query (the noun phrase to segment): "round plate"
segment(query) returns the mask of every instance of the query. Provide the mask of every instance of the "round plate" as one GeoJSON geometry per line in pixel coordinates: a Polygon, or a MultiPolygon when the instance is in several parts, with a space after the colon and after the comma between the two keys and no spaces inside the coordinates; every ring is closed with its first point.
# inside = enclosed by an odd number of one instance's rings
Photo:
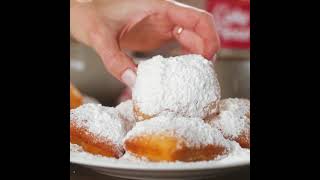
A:
{"type": "Polygon", "coordinates": [[[226,157],[222,157],[218,160],[210,161],[204,161],[187,163],[183,162],[170,163],[166,162],[157,163],[153,162],[148,162],[136,159],[131,156],[126,154],[120,159],[108,158],[94,155],[81,151],[76,152],[70,151],[70,162],[73,163],[82,165],[91,169],[99,173],[122,178],[135,179],[156,179],[154,180],[163,179],[202,179],[234,172],[234,171],[242,169],[249,170],[250,162],[250,150],[241,150],[230,154],[226,157]]]}

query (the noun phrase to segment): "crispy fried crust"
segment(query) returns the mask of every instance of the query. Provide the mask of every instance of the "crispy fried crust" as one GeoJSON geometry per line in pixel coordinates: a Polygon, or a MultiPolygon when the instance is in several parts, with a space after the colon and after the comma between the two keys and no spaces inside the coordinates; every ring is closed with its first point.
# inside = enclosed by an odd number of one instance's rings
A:
{"type": "Polygon", "coordinates": [[[133,109],[135,117],[138,121],[147,120],[152,118],[153,116],[145,114],[141,112],[139,107],[135,104],[134,103],[133,109]]]}
{"type": "Polygon", "coordinates": [[[218,155],[222,155],[228,153],[225,147],[214,145],[215,144],[205,146],[200,148],[191,148],[187,147],[183,140],[173,136],[165,135],[157,134],[159,135],[149,135],[139,136],[132,138],[128,139],[124,142],[124,146],[126,150],[140,157],[145,157],[152,161],[183,161],[188,162],[204,160],[210,160],[215,159],[218,155]]]}
{"type": "Polygon", "coordinates": [[[244,133],[240,135],[236,138],[234,140],[239,143],[242,148],[250,148],[250,133],[246,132],[244,132],[244,133]]]}
{"type": "MultiPolygon", "coordinates": [[[[137,104],[134,104],[133,106],[133,110],[135,118],[139,121],[147,120],[152,118],[156,116],[157,115],[149,115],[142,112],[137,104]]],[[[217,104],[218,103],[214,102],[210,104],[206,107],[206,111],[208,112],[208,117],[213,114],[216,113],[217,109],[217,104]]],[[[205,120],[207,118],[206,116],[205,120]]]]}
{"type": "Polygon", "coordinates": [[[123,153],[123,151],[119,150],[119,147],[117,147],[110,141],[106,140],[102,140],[101,138],[96,137],[91,133],[86,130],[87,129],[77,127],[75,123],[73,122],[74,123],[70,123],[70,142],[74,144],[76,144],[80,146],[86,151],[93,154],[96,154],[104,156],[111,157],[120,158],[123,153]]]}

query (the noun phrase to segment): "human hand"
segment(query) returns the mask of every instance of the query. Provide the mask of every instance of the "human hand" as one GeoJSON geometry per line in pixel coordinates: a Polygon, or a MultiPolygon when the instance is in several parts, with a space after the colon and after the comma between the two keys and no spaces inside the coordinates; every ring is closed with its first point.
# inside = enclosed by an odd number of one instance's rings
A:
{"type": "Polygon", "coordinates": [[[208,59],[212,59],[213,55],[217,52],[220,47],[220,42],[214,25],[212,16],[208,13],[202,10],[181,4],[173,1],[159,0],[94,0],[84,3],[78,2],[71,0],[70,18],[71,34],[78,40],[93,48],[100,56],[105,66],[110,73],[130,87],[134,86],[136,66],[131,58],[124,53],[122,49],[142,51],[146,51],[158,48],[165,43],[172,40],[177,40],[185,50],[189,53],[201,54],[208,59]]]}

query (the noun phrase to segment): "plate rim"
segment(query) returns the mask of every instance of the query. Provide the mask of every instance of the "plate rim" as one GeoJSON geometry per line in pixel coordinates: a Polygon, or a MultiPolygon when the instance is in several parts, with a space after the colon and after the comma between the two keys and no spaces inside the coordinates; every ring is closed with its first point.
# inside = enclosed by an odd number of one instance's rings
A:
{"type": "Polygon", "coordinates": [[[81,165],[89,167],[100,168],[110,169],[125,170],[133,170],[154,171],[198,171],[203,170],[218,169],[231,168],[245,166],[250,166],[250,159],[246,160],[242,160],[238,162],[226,163],[222,163],[216,164],[212,163],[206,164],[199,164],[195,166],[184,166],[186,165],[178,166],[148,166],[144,164],[124,163],[119,163],[95,161],[92,161],[81,159],[70,158],[70,163],[78,164],[81,165]]]}

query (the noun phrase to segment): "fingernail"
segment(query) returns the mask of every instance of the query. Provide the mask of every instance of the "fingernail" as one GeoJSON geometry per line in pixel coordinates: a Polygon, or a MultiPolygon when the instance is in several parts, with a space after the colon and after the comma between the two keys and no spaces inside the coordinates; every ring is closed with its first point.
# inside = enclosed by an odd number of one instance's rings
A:
{"type": "Polygon", "coordinates": [[[128,87],[133,88],[133,87],[135,83],[136,78],[136,74],[130,69],[128,69],[122,74],[121,78],[122,80],[128,87]]]}
{"type": "Polygon", "coordinates": [[[183,29],[182,27],[178,27],[176,31],[177,34],[180,35],[182,33],[183,29]]]}

